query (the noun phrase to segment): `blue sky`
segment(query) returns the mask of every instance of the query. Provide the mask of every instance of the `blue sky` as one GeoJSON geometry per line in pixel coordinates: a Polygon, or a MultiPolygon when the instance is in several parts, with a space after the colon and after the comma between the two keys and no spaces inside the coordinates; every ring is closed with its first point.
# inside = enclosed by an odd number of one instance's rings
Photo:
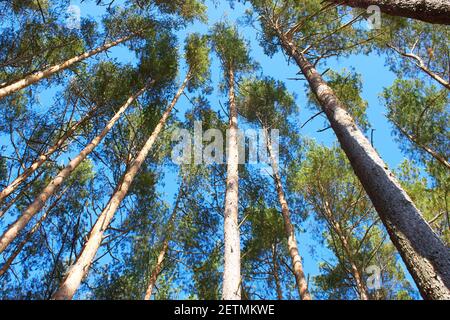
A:
{"type": "MultiPolygon", "coordinates": [[[[333,58],[328,59],[328,66],[335,71],[354,69],[361,74],[363,82],[363,98],[369,102],[368,117],[374,131],[374,145],[382,157],[392,169],[397,167],[405,157],[391,135],[391,126],[384,116],[385,110],[379,100],[379,95],[384,87],[390,86],[396,77],[385,65],[385,58],[374,54],[366,55],[360,55],[338,60],[333,58]]],[[[298,68],[295,64],[288,65],[283,55],[278,53],[271,57],[265,55],[256,38],[256,31],[251,27],[239,26],[241,32],[250,43],[251,55],[261,66],[263,74],[285,82],[289,91],[296,94],[300,111],[291,122],[302,124],[315,113],[307,108],[305,81],[295,81],[287,79],[297,77],[298,68]]],[[[187,34],[192,32],[207,33],[209,27],[218,21],[228,20],[233,23],[243,16],[246,7],[237,3],[234,9],[230,8],[227,1],[221,1],[216,9],[210,2],[208,12],[209,26],[198,22],[184,30],[178,32],[180,53],[182,52],[184,40],[187,34]]],[[[330,254],[325,250],[320,250],[316,256],[311,256],[310,249],[317,244],[307,232],[298,235],[300,248],[305,263],[305,270],[311,277],[318,274],[318,264],[320,256],[328,258],[330,254]]],[[[332,145],[336,140],[331,129],[321,133],[316,132],[324,127],[324,118],[317,118],[300,130],[302,134],[327,145],[332,145]]],[[[177,174],[169,169],[165,170],[165,179],[157,188],[168,203],[172,203],[178,188],[176,181],[177,174]]],[[[213,55],[212,76],[212,81],[216,91],[209,97],[211,105],[215,110],[221,110],[219,102],[226,103],[226,97],[219,92],[218,85],[222,75],[217,59],[213,55]]],[[[91,1],[82,2],[73,0],[72,4],[80,6],[82,16],[88,16],[98,18],[105,13],[91,1]]],[[[110,50],[109,58],[116,58],[122,62],[130,62],[134,60],[134,56],[123,46],[110,50]]],[[[40,108],[43,112],[52,106],[54,95],[59,88],[52,88],[41,92],[40,97],[41,104],[40,108]]],[[[177,106],[178,113],[176,117],[181,118],[192,106],[186,98],[182,97],[177,106]]],[[[0,141],[1,145],[9,145],[9,141],[2,137],[0,141]]],[[[307,229],[309,223],[307,220],[301,229],[307,229]]],[[[180,80],[184,75],[185,71],[183,68],[180,73],[180,80]]],[[[109,59],[105,54],[101,54],[102,59],[109,59]]]]}

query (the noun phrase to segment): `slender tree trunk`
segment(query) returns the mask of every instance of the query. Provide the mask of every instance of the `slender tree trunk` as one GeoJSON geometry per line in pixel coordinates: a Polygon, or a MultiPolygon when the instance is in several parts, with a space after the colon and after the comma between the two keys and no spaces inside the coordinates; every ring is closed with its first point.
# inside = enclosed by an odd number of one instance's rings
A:
{"type": "Polygon", "coordinates": [[[268,133],[267,128],[263,128],[269,153],[269,155],[273,172],[273,176],[281,208],[287,240],[289,253],[290,254],[298,290],[302,300],[312,300],[308,290],[307,281],[304,274],[301,257],[299,253],[298,246],[295,234],[295,230],[291,222],[289,206],[286,200],[279,172],[278,162],[274,154],[271,140],[268,133]]]}
{"type": "Polygon", "coordinates": [[[21,90],[41,80],[49,77],[56,73],[64,70],[68,68],[74,64],[84,60],[97,54],[107,50],[119,44],[129,40],[136,36],[136,34],[132,34],[121,38],[103,45],[95,49],[69,59],[62,63],[54,65],[43,70],[27,76],[24,78],[0,89],[0,99],[1,99],[21,90]]]}
{"type": "Polygon", "coordinates": [[[277,299],[279,300],[283,300],[283,294],[280,281],[279,274],[279,265],[277,259],[277,247],[275,243],[272,247],[272,256],[273,266],[273,270],[272,270],[276,288],[277,295],[277,299]]]}
{"type": "Polygon", "coordinates": [[[24,239],[22,240],[14,251],[1,268],[0,271],[0,278],[8,270],[16,258],[20,253],[23,249],[26,244],[30,241],[32,237],[39,229],[44,221],[47,217],[50,212],[58,203],[64,194],[67,190],[66,188],[66,190],[62,192],[48,208],[42,216],[38,221],[28,233],[24,239]]]}
{"type": "Polygon", "coordinates": [[[152,295],[153,289],[157,281],[159,275],[162,269],[164,260],[169,247],[169,240],[165,239],[163,243],[163,245],[162,249],[159,254],[156,264],[155,268],[152,270],[145,296],[144,300],[150,300],[150,299],[152,295]]]}
{"type": "Polygon", "coordinates": [[[23,188],[20,193],[6,203],[2,208],[0,212],[0,218],[2,218],[7,211],[18,201],[23,198],[26,194],[26,190],[36,181],[41,177],[44,172],[45,171],[41,171],[30,180],[23,188]]]}
{"type": "Polygon", "coordinates": [[[359,296],[361,300],[369,300],[370,297],[367,286],[365,285],[362,272],[358,267],[354,259],[354,255],[351,248],[346,236],[343,231],[339,222],[334,219],[334,216],[329,205],[327,201],[325,201],[324,209],[326,213],[326,218],[330,226],[334,231],[337,235],[344,251],[346,257],[351,267],[351,272],[356,284],[357,289],[359,296]]]}
{"type": "Polygon", "coordinates": [[[144,300],[150,300],[152,293],[157,281],[163,267],[164,260],[169,248],[169,242],[172,237],[175,221],[177,215],[179,203],[183,192],[183,188],[184,182],[182,182],[175,203],[171,216],[169,220],[164,241],[163,242],[162,248],[157,259],[156,265],[152,271],[150,277],[149,281],[144,300]]]}
{"type": "Polygon", "coordinates": [[[375,5],[379,7],[381,12],[391,15],[415,19],[430,23],[450,25],[450,2],[447,0],[327,0],[337,4],[341,4],[357,8],[366,9],[371,5],[375,5]]]}
{"type": "Polygon", "coordinates": [[[62,300],[67,300],[72,299],[82,280],[87,274],[94,258],[101,244],[104,234],[121,203],[127,194],[130,187],[138,171],[141,167],[159,134],[163,128],[171,112],[185,88],[190,78],[190,73],[189,73],[169,106],[164,113],[162,117],[152,133],[146,143],[132,163],[103,211],[98,218],[95,224],[91,230],[87,240],[83,248],[74,265],[70,267],[69,271],[63,280],[59,288],[51,299],[62,300]]]}
{"type": "Polygon", "coordinates": [[[74,124],[65,132],[63,136],[59,138],[57,142],[47,150],[47,152],[42,154],[28,167],[11,183],[4,189],[0,193],[0,205],[3,201],[3,200],[16,190],[20,185],[48,160],[50,156],[60,149],[64,144],[73,134],[78,128],[91,118],[96,108],[94,108],[84,117],[79,121],[74,124]]]}
{"type": "Polygon", "coordinates": [[[279,33],[280,40],[288,55],[294,59],[309,83],[312,90],[316,96],[355,172],[372,202],[408,269],[415,281],[424,299],[450,299],[450,250],[434,232],[394,176],[355,123],[353,119],[343,106],[334,93],[314,67],[283,34],[279,33]]]}
{"type": "Polygon", "coordinates": [[[15,222],[9,226],[0,239],[0,253],[4,251],[17,236],[19,233],[28,223],[42,208],[46,202],[58,189],[65,180],[99,144],[121,116],[134,101],[138,97],[146,91],[150,84],[149,82],[145,87],[128,99],[127,101],[109,121],[100,134],[96,137],[63,169],[57,175],[42,191],[15,222]]]}
{"type": "Polygon", "coordinates": [[[225,300],[241,300],[241,281],[240,240],[240,232],[238,222],[238,198],[239,186],[238,167],[239,161],[238,138],[238,113],[235,101],[234,80],[234,71],[231,67],[228,71],[229,99],[229,111],[230,115],[229,126],[227,164],[227,174],[225,204],[224,227],[224,263],[223,286],[222,298],[225,300]]]}

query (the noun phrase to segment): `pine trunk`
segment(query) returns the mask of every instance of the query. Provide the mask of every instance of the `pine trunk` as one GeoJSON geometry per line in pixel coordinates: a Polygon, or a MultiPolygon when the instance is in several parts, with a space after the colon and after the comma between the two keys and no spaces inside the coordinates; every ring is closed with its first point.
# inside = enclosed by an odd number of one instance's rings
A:
{"type": "Polygon", "coordinates": [[[64,194],[67,190],[67,189],[62,192],[48,208],[42,216],[25,237],[19,244],[1,268],[0,271],[0,277],[9,269],[11,265],[23,249],[25,245],[29,242],[36,231],[38,231],[50,212],[58,203],[64,194]]]}
{"type": "Polygon", "coordinates": [[[169,248],[169,242],[172,236],[173,231],[176,217],[178,210],[179,203],[183,192],[183,188],[184,180],[180,187],[180,188],[171,216],[169,220],[166,232],[166,236],[163,242],[162,248],[158,257],[157,262],[155,267],[152,271],[150,277],[144,300],[150,300],[152,293],[157,281],[158,277],[160,274],[163,267],[164,260],[169,248]]]}
{"type": "Polygon", "coordinates": [[[125,197],[138,171],[141,167],[158,136],[165,124],[171,112],[185,88],[190,78],[190,73],[189,73],[177,93],[172,102],[165,112],[144,146],[140,151],[123,177],[122,180],[103,211],[98,218],[89,235],[88,239],[74,265],[70,267],[68,272],[52,299],[61,300],[67,300],[72,299],[82,280],[87,274],[91,264],[101,244],[104,234],[121,203],[125,197]]]}
{"type": "Polygon", "coordinates": [[[326,213],[326,218],[330,226],[337,235],[341,244],[347,259],[351,267],[351,273],[355,281],[356,286],[359,296],[361,300],[369,300],[370,296],[366,285],[364,282],[362,271],[358,267],[355,261],[353,252],[347,239],[347,237],[341,227],[341,224],[337,221],[335,219],[328,202],[325,202],[324,209],[326,213]]]}
{"type": "Polygon", "coordinates": [[[292,264],[299,294],[302,300],[311,300],[311,297],[309,293],[306,279],[304,273],[301,257],[299,253],[297,239],[296,241],[295,230],[291,221],[290,212],[288,204],[286,200],[279,172],[278,162],[273,153],[272,143],[266,128],[263,128],[271,162],[273,172],[273,176],[275,183],[279,201],[281,206],[284,224],[287,240],[289,253],[291,257],[292,264]]]}
{"type": "Polygon", "coordinates": [[[162,269],[164,260],[169,247],[169,240],[165,239],[163,243],[163,247],[159,254],[155,268],[152,270],[145,296],[144,300],[150,300],[151,296],[152,296],[153,288],[155,287],[157,279],[162,269]]]}
{"type": "Polygon", "coordinates": [[[96,137],[63,169],[57,175],[42,191],[15,222],[9,226],[0,239],[0,253],[4,251],[17,236],[19,233],[38,212],[42,209],[46,202],[59,188],[66,179],[99,144],[114,125],[119,120],[121,116],[134,101],[138,97],[145,92],[149,85],[148,83],[144,88],[129,98],[127,101],[109,121],[100,134],[96,137]]]}
{"type": "Polygon", "coordinates": [[[391,15],[415,19],[430,23],[450,25],[450,1],[446,0],[327,0],[340,5],[345,5],[357,8],[366,9],[371,5],[375,5],[379,7],[381,12],[391,15]]]}
{"type": "Polygon", "coordinates": [[[279,267],[277,255],[277,247],[275,243],[272,247],[272,257],[273,267],[272,271],[274,279],[277,295],[277,299],[279,300],[283,300],[283,295],[279,274],[279,267]]]}
{"type": "Polygon", "coordinates": [[[353,119],[343,106],[334,93],[314,67],[297,49],[294,44],[288,41],[283,35],[279,34],[281,42],[288,55],[294,59],[309,83],[312,90],[316,96],[355,172],[378,213],[388,232],[392,241],[402,257],[408,269],[415,281],[424,299],[450,299],[450,250],[434,232],[394,176],[355,123],[353,119]]]}
{"type": "Polygon", "coordinates": [[[29,177],[48,160],[50,156],[60,149],[63,145],[73,134],[78,128],[91,118],[95,108],[94,108],[82,119],[71,126],[63,136],[52,146],[48,149],[46,153],[42,154],[28,167],[11,183],[7,187],[1,191],[0,196],[0,204],[24,182],[29,177]]]}
{"type": "Polygon", "coordinates": [[[74,64],[84,60],[97,54],[107,50],[119,44],[129,40],[136,36],[136,34],[133,34],[108,43],[95,49],[69,59],[62,63],[51,66],[46,69],[32,74],[24,78],[2,88],[0,88],[0,99],[1,99],[21,90],[35,83],[40,81],[68,68],[74,64]]]}
{"type": "Polygon", "coordinates": [[[229,113],[230,113],[228,142],[227,167],[227,174],[225,204],[224,227],[224,263],[223,286],[222,298],[225,300],[241,300],[240,242],[240,232],[238,222],[238,197],[239,188],[238,165],[239,161],[238,138],[238,116],[237,107],[235,102],[234,79],[234,71],[230,68],[228,72],[229,98],[229,113]]]}

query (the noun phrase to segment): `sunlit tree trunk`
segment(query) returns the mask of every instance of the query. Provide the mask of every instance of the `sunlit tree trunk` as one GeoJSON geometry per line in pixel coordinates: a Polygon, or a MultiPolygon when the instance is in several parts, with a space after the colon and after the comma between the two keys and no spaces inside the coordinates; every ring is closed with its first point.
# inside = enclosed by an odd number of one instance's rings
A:
{"type": "Polygon", "coordinates": [[[62,63],[51,66],[46,69],[32,74],[24,78],[2,88],[0,88],[0,99],[10,95],[23,89],[41,80],[49,77],[56,73],[64,70],[68,68],[74,64],[84,60],[97,54],[107,50],[119,44],[129,40],[136,36],[136,34],[132,34],[130,35],[105,44],[95,49],[69,59],[62,63]]]}
{"type": "Polygon", "coordinates": [[[48,208],[38,221],[19,244],[14,251],[6,261],[0,269],[0,277],[9,269],[11,265],[23,249],[26,244],[30,241],[32,237],[40,228],[43,222],[44,222],[48,215],[58,203],[68,188],[58,195],[58,196],[48,208]]]}
{"type": "Polygon", "coordinates": [[[392,241],[402,257],[408,269],[415,281],[424,299],[450,299],[450,251],[425,220],[410,198],[356,124],[332,90],[313,66],[296,47],[280,31],[278,34],[282,45],[285,50],[297,63],[318,100],[354,170],[379,215],[389,234],[392,241]]]}
{"type": "Polygon", "coordinates": [[[144,300],[150,300],[150,299],[152,295],[153,289],[155,286],[159,275],[163,267],[163,263],[169,247],[169,240],[165,239],[163,243],[163,246],[160,252],[155,266],[151,273],[149,281],[144,300]]]}
{"type": "Polygon", "coordinates": [[[145,87],[135,94],[130,97],[126,102],[108,122],[102,132],[97,136],[63,169],[57,175],[41,192],[36,198],[18,218],[15,222],[11,224],[0,238],[0,253],[4,251],[17,236],[19,233],[38,212],[42,209],[46,202],[58,189],[61,185],[82,162],[99,144],[114,125],[119,120],[121,116],[136,99],[138,97],[146,91],[150,84],[149,82],[145,87]]]}
{"type": "Polygon", "coordinates": [[[272,271],[274,279],[277,295],[277,299],[279,300],[283,300],[283,295],[279,274],[279,267],[277,255],[277,247],[275,243],[273,246],[272,244],[272,265],[273,263],[272,271]]]}
{"type": "Polygon", "coordinates": [[[326,200],[323,209],[325,213],[328,224],[338,237],[344,251],[345,256],[351,267],[351,273],[355,281],[356,286],[359,296],[360,300],[369,300],[370,297],[367,286],[364,282],[362,271],[358,267],[355,261],[354,257],[354,253],[347,239],[347,237],[342,229],[341,224],[335,219],[330,207],[326,200]]]}
{"type": "Polygon", "coordinates": [[[94,108],[82,119],[74,124],[65,132],[63,136],[59,138],[57,142],[49,148],[46,152],[42,154],[28,167],[12,182],[5,188],[1,191],[0,196],[0,205],[3,201],[3,200],[16,190],[20,185],[48,160],[50,156],[60,149],[64,144],[73,134],[77,129],[92,117],[93,111],[96,109],[94,108]]]}
{"type": "Polygon", "coordinates": [[[183,181],[176,199],[172,213],[169,219],[165,237],[163,241],[162,248],[158,256],[155,267],[152,270],[150,276],[149,281],[144,300],[150,300],[152,293],[157,281],[162,269],[165,258],[169,248],[169,242],[171,239],[174,229],[175,220],[177,215],[179,203],[181,199],[183,191],[183,181]]]}
{"type": "Polygon", "coordinates": [[[228,72],[229,98],[229,133],[228,138],[227,173],[225,203],[224,228],[224,263],[223,286],[222,298],[225,300],[241,300],[241,287],[240,232],[238,222],[238,198],[239,186],[238,167],[239,161],[238,138],[238,113],[235,100],[234,81],[234,70],[229,67],[228,72]]]}
{"type": "Polygon", "coordinates": [[[297,239],[296,241],[295,230],[291,221],[290,212],[288,204],[286,200],[279,172],[278,162],[274,153],[271,139],[270,139],[267,128],[263,128],[265,136],[273,173],[273,178],[275,183],[279,201],[281,206],[289,253],[291,257],[292,265],[299,293],[302,300],[312,300],[308,290],[307,281],[304,274],[301,257],[299,253],[297,239]]]}
{"type": "Polygon", "coordinates": [[[381,12],[394,16],[397,16],[415,19],[431,23],[450,25],[450,1],[446,0],[327,0],[338,4],[342,4],[357,8],[366,9],[371,5],[375,5],[379,7],[381,12]]]}
{"type": "Polygon", "coordinates": [[[91,230],[82,250],[75,263],[69,269],[59,288],[51,299],[62,300],[72,299],[76,291],[79,287],[83,279],[87,274],[94,258],[102,242],[103,236],[122,201],[125,197],[138,171],[141,167],[153,145],[164,126],[171,112],[185,88],[190,78],[189,72],[183,83],[179,89],[171,103],[164,113],[154,130],[137,156],[133,161],[114,192],[105,208],[102,212],[91,230]]]}

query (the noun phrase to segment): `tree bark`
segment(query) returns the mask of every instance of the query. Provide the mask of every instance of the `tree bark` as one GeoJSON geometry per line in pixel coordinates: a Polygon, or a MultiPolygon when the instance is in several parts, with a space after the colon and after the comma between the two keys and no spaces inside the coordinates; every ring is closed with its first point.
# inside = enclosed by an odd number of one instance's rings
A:
{"type": "Polygon", "coordinates": [[[450,25],[450,2],[447,0],[327,0],[330,2],[341,4],[357,8],[366,9],[371,5],[375,5],[379,7],[381,12],[390,15],[403,17],[420,20],[428,23],[450,25]]]}
{"type": "Polygon", "coordinates": [[[116,40],[108,43],[95,49],[69,59],[62,63],[54,65],[43,70],[39,71],[0,89],[0,99],[4,98],[29,86],[41,80],[49,77],[56,73],[64,70],[77,63],[97,54],[107,50],[119,44],[129,40],[136,36],[136,33],[130,35],[116,40]]]}
{"type": "Polygon", "coordinates": [[[5,188],[0,192],[0,204],[24,182],[29,177],[49,159],[49,157],[62,147],[65,142],[69,139],[76,130],[88,120],[91,118],[96,108],[93,108],[85,117],[71,126],[63,136],[59,138],[57,142],[47,150],[47,152],[42,154],[28,167],[11,183],[5,188]]]}
{"type": "Polygon", "coordinates": [[[238,113],[235,101],[234,80],[234,70],[229,67],[228,74],[229,96],[229,111],[230,115],[229,126],[227,163],[227,174],[225,204],[224,227],[224,265],[222,298],[225,300],[241,300],[241,276],[240,245],[240,232],[238,222],[238,211],[239,185],[238,167],[239,161],[238,138],[238,113]]]}
{"type": "Polygon", "coordinates": [[[263,128],[272,168],[274,181],[275,183],[279,201],[281,206],[289,253],[290,254],[298,290],[302,300],[312,300],[308,290],[307,281],[304,274],[302,262],[300,254],[299,255],[298,245],[295,234],[295,230],[291,222],[289,206],[286,200],[279,172],[278,162],[273,153],[272,143],[268,134],[267,128],[263,128]]]}
{"type": "Polygon", "coordinates": [[[141,167],[158,136],[165,124],[171,112],[185,88],[191,77],[189,72],[183,83],[176,94],[169,107],[167,108],[159,122],[141,150],[128,169],[117,188],[91,230],[87,240],[83,248],[74,265],[70,267],[69,271],[63,280],[59,288],[52,297],[52,299],[59,300],[67,300],[72,299],[81,282],[88,272],[94,258],[101,244],[104,234],[121,203],[127,194],[130,187],[138,171],[141,167]]]}
{"type": "Polygon", "coordinates": [[[415,281],[424,299],[450,299],[450,250],[434,232],[394,176],[355,123],[353,119],[343,106],[334,93],[314,67],[283,34],[279,32],[280,40],[284,49],[297,63],[317,98],[354,170],[379,215],[389,234],[392,241],[402,257],[408,269],[415,281]]]}
{"type": "Polygon", "coordinates": [[[152,270],[145,296],[144,300],[150,300],[150,299],[152,295],[153,289],[157,281],[159,275],[162,269],[164,260],[169,247],[169,240],[165,239],[163,243],[163,246],[158,257],[155,268],[152,270]]]}
{"type": "Polygon", "coordinates": [[[47,217],[50,212],[58,203],[64,194],[67,190],[67,189],[62,192],[48,208],[42,216],[25,237],[20,243],[4,264],[1,268],[0,271],[0,277],[8,270],[13,262],[23,249],[25,245],[29,242],[36,231],[38,231],[44,221],[47,217]]]}
{"type": "Polygon", "coordinates": [[[0,253],[4,251],[17,236],[19,233],[28,223],[42,208],[50,197],[58,190],[60,186],[66,179],[99,144],[121,116],[134,101],[138,97],[146,91],[151,82],[142,89],[130,97],[127,101],[109,121],[101,133],[97,136],[63,169],[59,172],[57,176],[48,184],[15,222],[9,226],[0,239],[0,253]]]}

